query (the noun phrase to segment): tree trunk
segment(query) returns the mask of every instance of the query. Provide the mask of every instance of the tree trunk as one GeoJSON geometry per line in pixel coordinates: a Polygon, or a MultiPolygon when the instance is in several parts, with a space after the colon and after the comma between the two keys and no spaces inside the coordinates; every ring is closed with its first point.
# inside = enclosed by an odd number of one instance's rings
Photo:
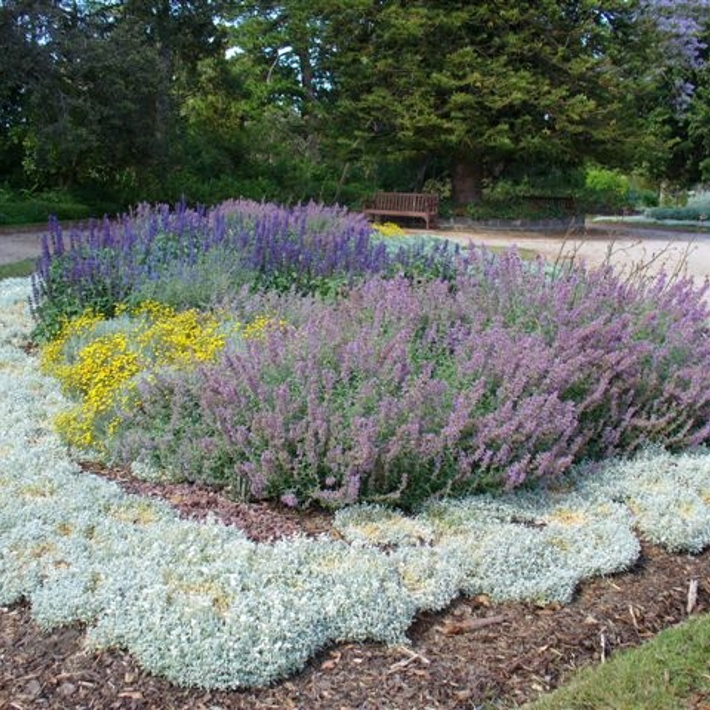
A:
{"type": "Polygon", "coordinates": [[[451,172],[452,176],[452,195],[454,207],[465,207],[466,205],[480,201],[482,196],[483,182],[484,173],[482,164],[478,161],[470,157],[457,156],[454,159],[451,172]]]}
{"type": "Polygon", "coordinates": [[[333,202],[337,205],[340,198],[341,192],[347,178],[349,172],[350,166],[350,162],[345,162],[341,174],[339,181],[338,181],[335,194],[333,198],[333,202]]]}

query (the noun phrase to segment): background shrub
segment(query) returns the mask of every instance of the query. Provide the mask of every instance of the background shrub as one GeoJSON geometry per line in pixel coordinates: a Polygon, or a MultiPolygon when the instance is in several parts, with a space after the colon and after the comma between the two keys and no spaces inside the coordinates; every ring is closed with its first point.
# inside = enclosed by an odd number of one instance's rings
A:
{"type": "Polygon", "coordinates": [[[710,218],[710,208],[689,207],[667,208],[658,207],[649,209],[644,212],[646,216],[656,220],[662,221],[666,220],[707,222],[710,218]]]}
{"type": "Polygon", "coordinates": [[[87,219],[97,211],[64,190],[52,190],[35,193],[25,191],[19,192],[6,189],[0,189],[0,225],[40,223],[46,223],[51,215],[59,219],[70,220],[87,219]]]}
{"type": "Polygon", "coordinates": [[[685,206],[669,207],[659,207],[646,210],[646,216],[659,220],[681,220],[705,222],[710,220],[710,193],[702,192],[691,197],[685,206]]]}
{"type": "Polygon", "coordinates": [[[587,169],[584,187],[577,198],[584,207],[585,212],[597,214],[615,214],[634,208],[634,199],[629,178],[618,171],[603,168],[594,167],[587,169]]]}
{"type": "Polygon", "coordinates": [[[482,198],[479,202],[468,204],[467,215],[473,220],[492,220],[496,219],[523,220],[561,219],[573,216],[576,210],[572,191],[568,189],[556,192],[550,192],[543,188],[538,190],[536,185],[527,181],[515,183],[502,180],[484,190],[482,198]]]}

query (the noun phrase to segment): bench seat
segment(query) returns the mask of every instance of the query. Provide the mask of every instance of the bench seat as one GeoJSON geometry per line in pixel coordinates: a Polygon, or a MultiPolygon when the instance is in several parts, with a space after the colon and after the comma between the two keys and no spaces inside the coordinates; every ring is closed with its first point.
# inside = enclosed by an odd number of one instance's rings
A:
{"type": "Polygon", "coordinates": [[[377,192],[372,200],[363,210],[364,214],[374,217],[376,221],[383,216],[420,218],[424,220],[427,229],[436,224],[439,199],[437,195],[424,193],[377,192]]]}

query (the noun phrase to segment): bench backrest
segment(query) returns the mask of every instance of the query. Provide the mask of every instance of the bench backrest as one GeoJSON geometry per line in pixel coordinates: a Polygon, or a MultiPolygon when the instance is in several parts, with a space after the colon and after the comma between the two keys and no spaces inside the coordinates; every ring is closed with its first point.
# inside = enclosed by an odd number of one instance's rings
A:
{"type": "Polygon", "coordinates": [[[433,194],[417,193],[378,192],[374,194],[373,205],[375,209],[377,209],[407,212],[417,212],[431,214],[435,214],[438,210],[438,204],[439,200],[438,195],[433,194]]]}

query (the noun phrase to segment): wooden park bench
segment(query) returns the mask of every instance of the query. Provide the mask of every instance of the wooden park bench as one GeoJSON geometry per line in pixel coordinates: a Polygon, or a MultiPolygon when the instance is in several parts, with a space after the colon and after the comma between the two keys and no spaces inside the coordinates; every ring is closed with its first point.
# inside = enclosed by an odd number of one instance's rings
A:
{"type": "Polygon", "coordinates": [[[404,217],[416,217],[424,220],[427,230],[433,223],[435,226],[438,213],[439,198],[436,194],[415,193],[378,192],[368,204],[363,209],[364,214],[374,217],[377,222],[381,216],[404,217]]]}

